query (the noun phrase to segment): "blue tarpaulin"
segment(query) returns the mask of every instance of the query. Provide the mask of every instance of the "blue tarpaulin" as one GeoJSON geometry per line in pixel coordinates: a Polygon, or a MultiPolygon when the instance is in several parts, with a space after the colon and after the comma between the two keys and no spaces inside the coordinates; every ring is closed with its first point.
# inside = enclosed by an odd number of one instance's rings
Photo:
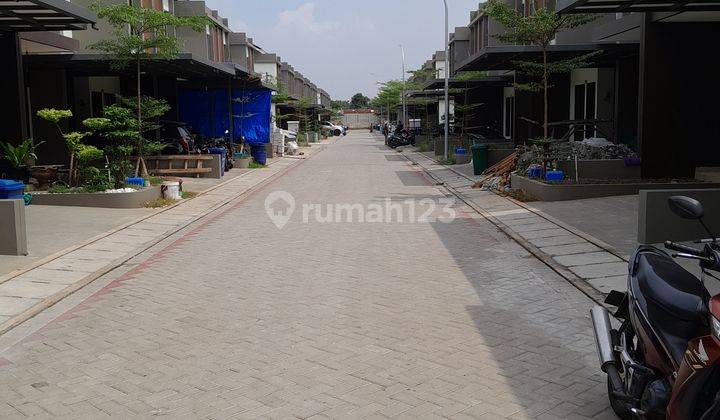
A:
{"type": "MultiPolygon", "coordinates": [[[[181,90],[178,98],[180,120],[186,123],[198,132],[208,137],[222,137],[230,125],[230,114],[227,110],[229,106],[226,89],[212,89],[210,90],[181,90]]],[[[264,144],[270,142],[271,108],[271,91],[266,89],[241,90],[237,89],[232,91],[232,117],[234,125],[234,136],[236,140],[243,136],[247,144],[264,144]]]]}

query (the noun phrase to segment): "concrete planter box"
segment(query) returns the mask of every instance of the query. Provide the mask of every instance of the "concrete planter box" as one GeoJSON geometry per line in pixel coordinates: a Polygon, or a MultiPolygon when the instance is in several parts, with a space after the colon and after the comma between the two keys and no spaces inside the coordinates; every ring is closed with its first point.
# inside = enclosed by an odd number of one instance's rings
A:
{"type": "Polygon", "coordinates": [[[33,194],[32,205],[38,205],[65,206],[88,207],[113,208],[144,208],[146,204],[162,197],[160,185],[140,190],[130,193],[114,193],[110,194],[100,193],[58,194],[33,194]]]}
{"type": "Polygon", "coordinates": [[[467,154],[463,155],[455,155],[455,163],[458,164],[465,164],[470,163],[471,159],[471,155],[467,154]]]}
{"type": "Polygon", "coordinates": [[[556,184],[548,184],[513,174],[511,178],[512,189],[521,189],[541,201],[563,201],[621,195],[636,195],[641,190],[682,190],[703,189],[720,188],[720,184],[712,183],[645,183],[641,182],[620,184],[556,184]]]}
{"type": "MultiPolygon", "coordinates": [[[[626,166],[624,159],[609,159],[607,160],[578,160],[578,173],[580,180],[585,179],[641,179],[641,170],[640,166],[626,166]]],[[[557,161],[558,169],[564,171],[567,177],[575,179],[575,161],[557,161]]]]}

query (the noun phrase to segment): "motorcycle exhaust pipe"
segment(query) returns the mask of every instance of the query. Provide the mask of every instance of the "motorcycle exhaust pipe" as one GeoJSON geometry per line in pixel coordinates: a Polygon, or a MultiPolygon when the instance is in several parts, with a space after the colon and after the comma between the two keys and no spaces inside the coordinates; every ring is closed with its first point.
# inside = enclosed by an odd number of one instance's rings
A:
{"type": "Polygon", "coordinates": [[[594,306],[591,311],[591,315],[599,359],[602,370],[606,373],[606,368],[608,364],[615,364],[616,360],[613,347],[611,333],[611,325],[608,310],[601,306],[594,306]]]}
{"type": "Polygon", "coordinates": [[[611,331],[612,330],[609,313],[603,306],[595,306],[591,311],[591,316],[600,364],[603,372],[607,373],[615,393],[624,394],[624,386],[620,377],[617,366],[617,360],[614,353],[611,331]]]}

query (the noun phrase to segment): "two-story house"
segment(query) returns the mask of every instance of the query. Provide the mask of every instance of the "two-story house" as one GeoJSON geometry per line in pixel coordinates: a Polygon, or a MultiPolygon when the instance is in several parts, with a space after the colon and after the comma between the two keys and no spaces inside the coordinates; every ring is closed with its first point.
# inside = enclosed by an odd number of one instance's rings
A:
{"type": "Polygon", "coordinates": [[[711,2],[691,2],[672,0],[665,2],[642,2],[635,0],[620,1],[614,0],[599,2],[591,1],[561,0],[557,6],[561,13],[592,13],[599,17],[588,30],[590,39],[598,43],[638,42],[639,54],[626,58],[615,74],[617,96],[629,103],[624,109],[616,110],[616,126],[632,128],[635,132],[636,146],[642,158],[642,177],[647,178],[694,178],[706,173],[716,174],[711,179],[717,180],[720,172],[720,125],[718,121],[716,99],[720,93],[720,86],[713,82],[720,57],[706,47],[708,41],[717,39],[720,34],[720,4],[711,2]]]}

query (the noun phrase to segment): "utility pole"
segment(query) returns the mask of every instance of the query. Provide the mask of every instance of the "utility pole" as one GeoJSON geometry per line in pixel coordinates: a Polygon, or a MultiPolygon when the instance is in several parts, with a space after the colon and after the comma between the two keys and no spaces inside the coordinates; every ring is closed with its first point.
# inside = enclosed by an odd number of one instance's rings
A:
{"type": "Polygon", "coordinates": [[[404,47],[400,44],[402,59],[402,99],[401,97],[402,103],[402,120],[403,126],[407,128],[407,112],[405,96],[405,56],[404,47]]]}
{"type": "Polygon", "coordinates": [[[444,0],[445,16],[445,37],[444,41],[445,51],[445,65],[444,74],[445,78],[444,91],[445,118],[444,135],[444,158],[447,162],[448,156],[449,140],[450,109],[449,96],[449,75],[450,71],[449,60],[449,29],[448,6],[447,0],[444,0]]]}

